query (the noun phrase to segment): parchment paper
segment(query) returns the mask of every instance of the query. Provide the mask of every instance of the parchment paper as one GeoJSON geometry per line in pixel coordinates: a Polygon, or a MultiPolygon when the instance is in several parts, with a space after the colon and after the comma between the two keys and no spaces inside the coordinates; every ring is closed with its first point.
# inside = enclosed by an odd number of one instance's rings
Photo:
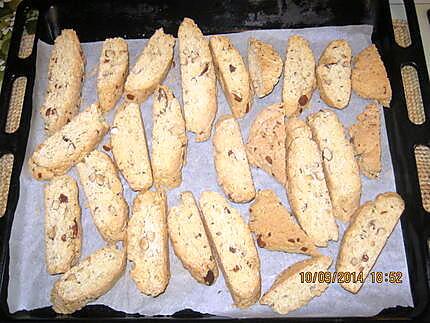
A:
{"type": "MultiPolygon", "coordinates": [[[[43,183],[32,180],[25,163],[20,179],[21,189],[10,240],[10,279],[8,293],[8,303],[11,312],[50,306],[50,291],[57,277],[48,275],[45,268],[44,253],[44,236],[43,183]]],[[[245,310],[235,308],[221,275],[213,286],[209,287],[197,284],[170,249],[170,257],[172,278],[165,293],[154,299],[140,294],[127,272],[108,293],[93,303],[104,304],[121,311],[149,315],[161,314],[168,315],[187,308],[204,313],[234,317],[272,317],[279,316],[269,308],[257,304],[245,310]]],[[[397,306],[413,306],[411,295],[401,227],[399,222],[372,271],[399,271],[403,273],[403,283],[396,285],[388,283],[370,283],[370,276],[357,296],[349,293],[336,284],[331,285],[326,292],[289,316],[328,317],[332,316],[375,315],[385,308],[397,306]]],[[[329,41],[339,38],[348,40],[355,54],[370,44],[371,26],[347,26],[288,30],[252,31],[229,35],[243,57],[247,58],[247,40],[252,36],[270,43],[284,56],[287,40],[294,32],[308,38],[317,59],[329,41]]],[[[197,200],[203,190],[212,190],[223,193],[216,183],[216,176],[213,162],[211,141],[195,144],[193,135],[189,134],[189,142],[187,163],[183,170],[183,181],[180,187],[168,193],[169,206],[177,205],[180,191],[192,190],[197,200]]],[[[33,96],[34,104],[31,130],[27,150],[27,157],[44,138],[43,124],[38,112],[46,89],[48,59],[52,47],[40,41],[37,48],[37,70],[33,96]]],[[[363,177],[362,202],[374,199],[378,193],[396,190],[384,121],[382,117],[382,150],[383,170],[378,180],[369,180],[363,177]]],[[[262,292],[269,288],[278,273],[288,266],[307,257],[299,255],[257,249],[261,258],[262,292]]],[[[82,109],[97,100],[95,89],[98,59],[102,42],[82,44],[87,60],[82,109]]],[[[81,188],[80,201],[83,211],[83,244],[82,259],[104,245],[91,219],[85,195],[81,188]]],[[[249,114],[240,123],[244,139],[247,140],[249,127],[257,114],[263,107],[281,101],[282,78],[274,92],[264,99],[256,99],[249,114]]],[[[284,204],[288,205],[284,188],[263,171],[252,168],[253,177],[257,189],[274,189],[284,204]]],[[[349,127],[368,102],[352,94],[350,104],[345,110],[336,112],[345,126],[349,127]]],[[[179,68],[178,49],[176,44],[175,53],[175,64],[164,83],[171,87],[182,103],[179,68]]],[[[151,117],[152,97],[141,106],[149,147],[151,147],[152,122],[151,117]]],[[[129,45],[131,67],[144,46],[146,40],[130,40],[129,45]]],[[[222,91],[218,86],[218,117],[230,111],[222,91]]],[[[311,105],[312,109],[305,112],[302,117],[326,107],[315,91],[311,105]]],[[[336,260],[339,242],[331,242],[328,247],[319,250],[336,260]]],[[[249,204],[234,204],[247,222],[249,204]]],[[[126,197],[130,205],[135,195],[122,178],[126,197]]],[[[77,178],[75,168],[68,173],[77,178]]],[[[345,226],[341,224],[340,231],[342,238],[345,226]]],[[[113,116],[112,112],[107,115],[110,123],[113,116]]],[[[110,138],[108,134],[99,148],[110,138]]]]}

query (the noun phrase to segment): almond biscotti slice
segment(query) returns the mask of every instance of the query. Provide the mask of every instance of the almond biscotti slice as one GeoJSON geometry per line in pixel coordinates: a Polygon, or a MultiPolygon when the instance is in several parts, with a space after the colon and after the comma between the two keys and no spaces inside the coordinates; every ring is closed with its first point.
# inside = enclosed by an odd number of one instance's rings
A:
{"type": "Polygon", "coordinates": [[[229,199],[234,202],[239,203],[245,203],[251,200],[255,197],[255,189],[249,165],[245,147],[243,143],[239,125],[236,119],[231,115],[225,115],[219,118],[215,126],[215,132],[213,138],[214,154],[214,158],[218,184],[220,185],[229,199]]]}
{"type": "Polygon", "coordinates": [[[317,272],[326,272],[331,265],[332,259],[326,256],[320,256],[296,263],[285,270],[277,277],[272,286],[263,296],[260,300],[260,304],[269,306],[278,313],[283,314],[287,314],[292,311],[296,310],[310,302],[314,298],[319,296],[329,287],[329,283],[316,281],[317,282],[308,283],[303,281],[303,277],[305,273],[309,272],[313,273],[317,272]]]}
{"type": "Polygon", "coordinates": [[[352,88],[355,93],[361,97],[368,99],[374,99],[384,106],[389,107],[391,100],[392,92],[390,84],[384,64],[375,45],[373,44],[359,53],[354,59],[354,66],[352,70],[352,88]]]}
{"type": "Polygon", "coordinates": [[[286,122],[287,142],[287,190],[289,203],[295,216],[303,229],[316,246],[322,247],[326,247],[329,240],[338,240],[338,228],[334,218],[332,205],[324,174],[322,162],[321,153],[316,142],[312,139],[312,135],[310,130],[306,123],[301,120],[295,118],[291,118],[286,122]]]}
{"type": "Polygon", "coordinates": [[[164,292],[168,284],[170,277],[169,261],[168,236],[166,213],[166,197],[163,191],[148,191],[144,193],[140,192],[136,197],[133,204],[133,208],[127,231],[127,259],[132,262],[131,276],[140,291],[146,295],[155,297],[164,292]]]}
{"type": "Polygon", "coordinates": [[[250,230],[256,234],[258,246],[270,250],[313,255],[320,255],[314,244],[302,229],[295,223],[287,209],[283,206],[277,195],[271,190],[263,190],[258,192],[255,201],[251,206],[249,210],[250,214],[249,223],[250,230]]]}
{"type": "Polygon", "coordinates": [[[175,43],[174,36],[164,33],[163,28],[159,28],[148,41],[146,45],[134,66],[131,70],[126,80],[124,94],[126,100],[138,103],[142,103],[152,94],[165,78],[170,70],[173,59],[173,51],[175,43]]]}
{"type": "Polygon", "coordinates": [[[80,161],[86,154],[94,149],[101,140],[109,128],[97,104],[93,104],[73,118],[71,122],[65,125],[63,128],[46,139],[43,143],[39,144],[28,162],[29,168],[33,177],[38,180],[48,180],[56,176],[65,174],[71,167],[80,161]]]}
{"type": "Polygon", "coordinates": [[[344,40],[333,40],[325,49],[321,56],[316,70],[317,84],[321,97],[326,104],[337,109],[343,109],[348,105],[351,94],[351,66],[352,52],[348,43],[344,40]]]}
{"type": "Polygon", "coordinates": [[[85,65],[85,58],[75,31],[71,29],[64,29],[61,33],[55,40],[50,59],[48,69],[48,82],[46,95],[40,111],[42,117],[45,123],[45,129],[48,135],[51,135],[59,130],[75,116],[79,111],[81,96],[81,90],[83,82],[85,65]]]}
{"type": "Polygon", "coordinates": [[[341,243],[336,266],[337,272],[343,272],[356,273],[356,277],[362,274],[362,280],[341,283],[341,286],[346,290],[352,293],[357,293],[374,265],[403,212],[405,205],[403,199],[396,193],[389,192],[387,193],[379,194],[374,201],[367,202],[360,207],[353,216],[351,223],[345,232],[341,243]]]}
{"type": "Polygon", "coordinates": [[[111,143],[113,156],[116,164],[128,183],[131,189],[135,191],[146,191],[153,185],[153,179],[151,166],[143,123],[139,106],[132,102],[126,102],[117,110],[111,130],[111,143]]]}
{"type": "Polygon", "coordinates": [[[344,127],[334,112],[329,110],[322,110],[309,116],[307,120],[313,134],[313,138],[318,145],[322,155],[324,173],[330,195],[333,208],[334,216],[343,221],[347,222],[358,207],[359,207],[361,194],[361,181],[358,164],[355,158],[352,145],[346,137],[344,127]]]}
{"type": "Polygon", "coordinates": [[[308,107],[314,90],[316,86],[315,69],[315,59],[311,48],[308,41],[302,37],[297,35],[289,37],[286,53],[286,58],[284,64],[284,75],[283,94],[282,94],[286,117],[299,115],[304,109],[308,107]]]}
{"type": "Polygon", "coordinates": [[[53,309],[56,313],[65,314],[70,314],[82,308],[87,304],[97,299],[109,291],[115,284],[123,274],[126,266],[126,255],[125,250],[119,250],[113,245],[99,249],[90,255],[90,256],[69,270],[55,283],[51,293],[51,301],[53,305],[53,309]]]}
{"type": "Polygon", "coordinates": [[[278,82],[282,72],[283,62],[277,51],[269,44],[254,38],[249,39],[248,54],[249,71],[254,91],[259,98],[264,97],[271,93],[278,82]]]}
{"type": "Polygon", "coordinates": [[[85,157],[77,166],[79,177],[86,195],[93,220],[98,230],[105,241],[112,242],[123,240],[125,236],[125,232],[128,218],[128,206],[123,195],[123,188],[116,168],[110,157],[106,154],[100,151],[94,150],[85,157]]]}
{"type": "Polygon", "coordinates": [[[242,308],[246,308],[252,305],[259,299],[261,289],[260,262],[258,254],[249,228],[238,211],[230,206],[226,200],[219,194],[214,192],[207,191],[202,193],[200,200],[200,205],[202,212],[202,219],[211,244],[214,249],[218,264],[223,273],[226,284],[230,291],[235,306],[242,308]]]}
{"type": "Polygon", "coordinates": [[[172,207],[169,211],[167,220],[169,235],[175,253],[181,261],[183,265],[198,282],[207,285],[212,285],[218,277],[218,269],[201,219],[201,215],[192,192],[189,191],[181,193],[181,202],[178,206],[172,207]]]}
{"type": "Polygon", "coordinates": [[[45,214],[45,256],[48,273],[52,275],[66,272],[79,260],[81,249],[82,236],[81,215],[81,209],[79,205],[78,192],[78,187],[76,181],[71,177],[67,175],[55,177],[45,186],[44,192],[45,214]]]}
{"type": "Polygon", "coordinates": [[[185,123],[179,103],[170,89],[166,86],[159,86],[153,96],[153,112],[152,149],[152,165],[154,182],[157,187],[175,188],[181,184],[182,180],[182,169],[185,163],[187,144],[187,139],[185,127],[185,123]]]}
{"type": "Polygon", "coordinates": [[[201,31],[192,19],[185,17],[178,29],[179,51],[182,85],[184,115],[186,123],[187,130],[196,133],[195,141],[198,142],[206,141],[210,136],[213,122],[217,111],[217,98],[216,79],[214,66],[209,46],[209,42],[203,35],[201,31]]]}
{"type": "Polygon", "coordinates": [[[239,52],[234,46],[229,38],[225,36],[212,36],[210,39],[210,48],[214,62],[218,78],[223,89],[226,98],[229,104],[235,118],[243,118],[250,110],[252,99],[251,85],[249,73],[239,52]]]}
{"type": "Polygon", "coordinates": [[[286,152],[285,143],[286,139],[285,124],[285,118],[284,109],[282,104],[274,104],[263,109],[256,117],[251,126],[249,134],[248,141],[246,146],[249,163],[254,166],[262,169],[277,179],[281,184],[285,184],[286,180],[286,152]]]}
{"type": "Polygon", "coordinates": [[[109,38],[104,41],[99,61],[99,67],[97,81],[97,89],[100,107],[104,113],[113,108],[121,96],[124,88],[124,83],[128,73],[129,58],[128,55],[128,46],[126,41],[122,38],[109,38]]]}
{"type": "Polygon", "coordinates": [[[357,118],[357,122],[349,129],[352,144],[353,144],[355,156],[360,168],[361,172],[366,176],[373,179],[378,177],[381,171],[381,141],[380,134],[381,136],[380,112],[378,106],[370,103],[357,118]]]}

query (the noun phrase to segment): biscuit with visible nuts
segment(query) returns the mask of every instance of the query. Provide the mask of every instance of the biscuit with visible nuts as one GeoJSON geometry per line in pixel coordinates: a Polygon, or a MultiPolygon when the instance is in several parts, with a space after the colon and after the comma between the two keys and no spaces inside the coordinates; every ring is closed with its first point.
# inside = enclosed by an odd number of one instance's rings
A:
{"type": "Polygon", "coordinates": [[[125,250],[119,250],[114,245],[107,246],[96,251],[87,258],[69,270],[55,283],[51,293],[51,301],[53,305],[53,309],[56,313],[65,314],[70,314],[82,308],[87,304],[97,299],[109,291],[115,284],[123,274],[126,266],[126,255],[125,250]]]}
{"type": "Polygon", "coordinates": [[[223,273],[226,284],[229,289],[235,305],[240,308],[246,308],[252,305],[259,299],[261,289],[260,262],[258,254],[249,228],[238,211],[230,206],[226,200],[218,193],[206,191],[201,194],[200,201],[200,205],[202,212],[202,219],[211,244],[213,248],[219,267],[223,273]]]}
{"type": "Polygon", "coordinates": [[[125,83],[124,96],[126,100],[138,103],[144,102],[156,89],[163,81],[166,77],[171,67],[173,59],[175,40],[173,36],[164,33],[163,28],[159,28],[152,36],[147,43],[134,66],[130,71],[125,83]]]}
{"type": "Polygon", "coordinates": [[[143,123],[139,106],[131,102],[125,102],[117,111],[113,123],[111,131],[111,146],[114,159],[116,164],[128,183],[131,189],[135,191],[146,191],[153,185],[153,179],[151,166],[143,123]]]}
{"type": "Polygon", "coordinates": [[[185,17],[178,30],[179,52],[182,86],[184,116],[186,123],[187,130],[196,133],[195,142],[205,141],[210,137],[213,123],[217,110],[217,95],[215,71],[208,40],[203,35],[201,31],[192,19],[186,18],[185,17]]]}
{"type": "Polygon", "coordinates": [[[216,280],[218,276],[218,269],[201,219],[201,215],[192,192],[188,191],[181,193],[181,202],[178,206],[172,207],[169,211],[167,220],[169,235],[175,253],[181,261],[183,265],[198,282],[207,285],[212,285],[216,280]]]}
{"type": "Polygon", "coordinates": [[[76,181],[71,177],[67,175],[55,177],[45,186],[44,192],[45,214],[45,256],[48,273],[52,275],[66,272],[78,262],[80,256],[82,236],[81,215],[81,209],[79,205],[78,192],[78,187],[76,181]]]}
{"type": "Polygon", "coordinates": [[[225,115],[219,118],[215,126],[215,132],[213,137],[214,159],[217,176],[217,182],[222,188],[229,199],[234,202],[239,203],[245,203],[251,200],[255,197],[255,189],[248,161],[246,150],[242,140],[239,124],[232,115],[225,115]]]}
{"type": "Polygon", "coordinates": [[[302,37],[297,35],[289,37],[286,53],[286,58],[284,64],[284,80],[282,97],[286,116],[289,117],[298,115],[309,106],[313,92],[316,86],[315,69],[315,59],[312,50],[308,41],[302,37]]]}
{"type": "Polygon", "coordinates": [[[304,121],[295,118],[291,118],[286,122],[287,142],[287,183],[286,187],[289,201],[293,213],[297,218],[302,228],[315,244],[317,246],[323,247],[327,246],[329,240],[338,240],[338,228],[333,215],[333,209],[324,174],[322,162],[321,153],[316,142],[312,139],[312,135],[311,131],[304,121]]]}
{"type": "Polygon", "coordinates": [[[276,312],[284,315],[301,307],[307,304],[314,298],[319,296],[329,287],[329,283],[316,281],[311,283],[303,282],[302,273],[312,273],[327,272],[332,262],[331,258],[324,256],[320,256],[298,262],[284,270],[283,272],[278,275],[271,288],[264,294],[260,300],[260,304],[270,306],[276,312]]]}
{"type": "Polygon", "coordinates": [[[263,109],[256,117],[251,126],[249,133],[248,142],[246,146],[248,159],[250,164],[260,168],[276,178],[281,184],[285,184],[286,180],[286,152],[285,143],[286,139],[284,109],[282,104],[274,104],[263,109]]]}
{"type": "Polygon", "coordinates": [[[361,97],[368,99],[374,99],[384,106],[389,107],[391,100],[392,92],[390,84],[384,64],[375,45],[373,44],[359,53],[354,59],[354,65],[351,78],[352,82],[352,88],[355,93],[361,97]]]}
{"type": "Polygon", "coordinates": [[[210,48],[212,55],[218,78],[220,82],[227,100],[230,106],[232,112],[235,118],[242,118],[250,111],[252,100],[252,95],[250,78],[249,73],[239,52],[228,37],[224,36],[212,36],[210,39],[210,48]]]}
{"type": "Polygon", "coordinates": [[[333,40],[327,47],[321,55],[316,71],[317,84],[320,94],[320,96],[327,105],[339,109],[345,108],[349,102],[351,94],[351,66],[352,52],[348,43],[344,40],[333,40]]]}
{"type": "Polygon", "coordinates": [[[122,38],[109,38],[104,41],[99,61],[99,67],[97,81],[97,90],[100,107],[104,113],[112,109],[121,96],[124,88],[124,83],[127,76],[129,60],[128,55],[128,46],[126,41],[122,38]]]}
{"type": "Polygon", "coordinates": [[[132,262],[131,276],[137,287],[143,294],[155,297],[164,292],[167,287],[170,277],[169,261],[168,236],[166,213],[166,197],[163,191],[146,191],[148,192],[138,194],[134,200],[132,213],[127,230],[127,259],[132,262]]]}
{"type": "Polygon", "coordinates": [[[322,110],[313,114],[308,117],[308,124],[313,134],[313,138],[318,145],[322,155],[324,173],[333,208],[334,216],[343,221],[347,222],[358,207],[359,207],[361,194],[361,181],[358,164],[355,158],[352,145],[346,137],[344,127],[335,113],[329,110],[322,110]]]}
{"type": "Polygon", "coordinates": [[[378,107],[373,104],[369,104],[357,118],[357,122],[349,129],[349,131],[354,149],[355,156],[362,173],[369,178],[376,178],[379,176],[382,167],[381,162],[381,140],[380,135],[381,135],[380,112],[378,107]]]}
{"type": "Polygon", "coordinates": [[[109,128],[97,104],[92,104],[85,110],[81,112],[60,130],[49,137],[42,143],[38,145],[28,162],[32,177],[38,180],[48,180],[60,175],[67,173],[70,168],[82,160],[84,156],[95,148],[109,128]]]}
{"type": "MultiPolygon", "coordinates": [[[[379,194],[374,201],[369,201],[362,205],[355,213],[351,219],[351,223],[345,232],[340,247],[336,267],[336,272],[346,272],[355,274],[357,278],[361,272],[363,274],[363,283],[376,262],[378,257],[395,227],[405,207],[403,199],[396,193],[389,192],[387,193],[379,194]]],[[[343,288],[352,293],[357,293],[364,284],[359,280],[355,281],[339,283],[343,288]]]]}
{"type": "Polygon", "coordinates": [[[278,82],[282,72],[283,64],[282,60],[277,51],[269,44],[254,38],[249,39],[248,54],[249,71],[254,91],[259,98],[264,97],[271,93],[278,82]]]}
{"type": "Polygon", "coordinates": [[[48,66],[48,81],[46,95],[40,111],[42,118],[45,123],[45,129],[48,135],[51,135],[59,130],[73,118],[78,113],[81,99],[81,91],[84,77],[85,59],[78,37],[73,29],[64,29],[61,33],[55,40],[48,66]]]}
{"type": "Polygon", "coordinates": [[[270,250],[313,255],[320,255],[314,244],[302,229],[295,223],[287,209],[283,205],[275,193],[270,190],[263,190],[258,192],[255,201],[251,206],[249,210],[250,211],[249,226],[251,231],[256,234],[258,246],[270,250]]]}
{"type": "Polygon", "coordinates": [[[90,211],[94,222],[99,232],[105,241],[112,242],[124,240],[128,217],[128,206],[123,195],[123,188],[116,168],[110,157],[106,154],[100,151],[94,150],[83,159],[83,161],[77,164],[78,174],[88,201],[90,211]]]}
{"type": "Polygon", "coordinates": [[[159,86],[153,96],[153,112],[152,147],[152,166],[154,182],[157,187],[174,188],[180,185],[182,181],[182,169],[186,161],[187,139],[185,127],[185,123],[179,103],[170,89],[166,86],[159,86]]]}

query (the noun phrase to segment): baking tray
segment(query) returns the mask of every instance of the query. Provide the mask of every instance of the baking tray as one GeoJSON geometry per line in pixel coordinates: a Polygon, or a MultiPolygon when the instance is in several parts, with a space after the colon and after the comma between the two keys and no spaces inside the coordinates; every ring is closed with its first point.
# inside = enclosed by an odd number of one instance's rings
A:
{"type": "MultiPolygon", "coordinates": [[[[237,32],[254,29],[302,28],[307,27],[364,24],[374,25],[372,40],[377,46],[385,63],[393,91],[391,108],[384,111],[397,189],[406,202],[406,207],[401,219],[414,307],[404,307],[388,308],[368,320],[382,320],[386,319],[430,321],[429,298],[429,252],[427,240],[430,235],[430,215],[423,209],[414,154],[415,145],[430,145],[430,134],[429,121],[430,87],[414,4],[411,0],[404,0],[412,42],[408,48],[399,47],[395,42],[388,1],[357,0],[353,1],[335,0],[217,0],[213,1],[125,0],[120,1],[110,0],[25,0],[18,6],[0,97],[0,157],[6,154],[14,154],[14,160],[5,216],[0,221],[0,321],[45,321],[68,320],[78,321],[99,320],[105,321],[151,319],[175,321],[192,319],[221,321],[226,318],[204,315],[185,309],[170,316],[147,317],[115,311],[105,306],[91,305],[71,315],[57,315],[50,307],[10,314],[7,305],[7,295],[9,276],[9,240],[14,214],[19,196],[19,178],[26,150],[32,111],[32,94],[35,74],[36,48],[38,39],[51,44],[63,28],[74,28],[82,42],[99,41],[109,37],[119,36],[130,39],[143,37],[152,34],[157,27],[163,26],[166,31],[175,35],[182,19],[187,16],[195,19],[205,34],[237,32]],[[425,112],[426,122],[417,126],[409,121],[400,68],[405,65],[413,65],[417,70],[425,112]],[[27,78],[22,114],[18,130],[10,134],[5,132],[5,128],[13,82],[21,75],[27,78]],[[18,57],[20,42],[24,27],[26,13],[33,9],[40,11],[32,54],[24,59],[18,57]]],[[[358,320],[352,317],[331,318],[277,318],[276,321],[325,321],[348,322],[358,320]]],[[[239,319],[248,322],[263,322],[263,319],[239,319]]]]}

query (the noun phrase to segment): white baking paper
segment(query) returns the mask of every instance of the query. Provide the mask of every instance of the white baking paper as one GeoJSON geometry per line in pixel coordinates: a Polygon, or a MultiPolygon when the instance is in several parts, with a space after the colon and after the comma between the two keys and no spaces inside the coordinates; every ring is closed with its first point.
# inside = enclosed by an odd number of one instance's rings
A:
{"type": "MultiPolygon", "coordinates": [[[[43,183],[33,180],[25,163],[20,179],[20,196],[14,219],[10,242],[10,254],[8,304],[11,312],[50,306],[50,290],[58,277],[48,275],[45,268],[44,253],[44,236],[43,183]]],[[[245,310],[235,308],[222,276],[210,287],[198,284],[182,266],[170,249],[171,280],[165,293],[156,298],[147,297],[139,293],[128,271],[109,292],[92,304],[104,304],[116,310],[147,315],[168,315],[187,308],[203,313],[232,317],[273,317],[280,316],[267,307],[256,304],[245,310]]],[[[399,271],[403,273],[403,283],[398,285],[387,283],[371,283],[369,278],[359,293],[354,295],[344,290],[337,284],[330,286],[326,292],[289,316],[325,317],[344,316],[366,316],[375,315],[385,308],[397,306],[413,306],[411,295],[401,227],[399,222],[372,271],[384,272],[399,271]]],[[[250,31],[229,35],[243,57],[247,58],[247,42],[250,37],[255,37],[271,44],[284,56],[287,40],[293,34],[299,34],[308,39],[317,58],[332,39],[344,38],[350,43],[354,55],[371,43],[371,26],[346,26],[289,30],[250,31]]],[[[168,197],[169,206],[177,205],[180,191],[192,190],[197,200],[203,190],[223,191],[217,185],[212,153],[212,144],[210,140],[204,143],[195,143],[193,135],[189,134],[189,142],[186,165],[183,170],[183,181],[180,187],[169,192],[168,197]]],[[[38,45],[36,79],[34,88],[32,124],[27,149],[27,157],[44,138],[43,124],[38,111],[46,91],[48,59],[52,47],[39,41],[38,45]]],[[[382,142],[383,170],[378,180],[369,180],[363,177],[362,202],[374,199],[378,193],[396,190],[384,121],[382,117],[382,142]]],[[[261,259],[262,293],[268,289],[277,275],[286,267],[306,258],[305,256],[257,249],[261,259]]],[[[97,100],[96,86],[97,64],[102,42],[82,44],[87,61],[85,81],[83,91],[82,109],[97,100]]],[[[83,211],[83,246],[82,259],[104,245],[91,219],[85,195],[80,189],[80,201],[83,211]]],[[[263,99],[256,99],[249,114],[240,123],[243,136],[246,140],[251,122],[263,107],[281,101],[282,79],[271,94],[263,99]]],[[[284,205],[288,205],[284,188],[263,171],[252,168],[256,189],[272,189],[279,195],[284,205]]],[[[336,112],[345,126],[349,127],[368,102],[352,94],[349,106],[344,110],[336,112]]],[[[176,44],[175,63],[164,83],[171,87],[182,103],[179,68],[178,49],[176,44]]],[[[141,106],[149,148],[151,144],[152,119],[151,115],[152,97],[141,106]]],[[[130,40],[129,45],[131,67],[147,40],[130,40]]],[[[218,110],[217,117],[230,112],[222,91],[218,87],[218,110]]],[[[310,110],[305,111],[302,117],[325,107],[316,90],[313,96],[310,110]]],[[[336,260],[339,242],[332,242],[322,252],[336,260]]],[[[247,222],[249,204],[234,204],[247,222]]],[[[130,205],[135,195],[122,178],[126,197],[130,205]]],[[[341,238],[346,225],[340,224],[341,238]]],[[[107,120],[112,121],[113,112],[109,112],[107,120]]],[[[69,173],[76,178],[76,172],[73,168],[69,173]]],[[[108,134],[102,143],[110,139],[108,134]]]]}

